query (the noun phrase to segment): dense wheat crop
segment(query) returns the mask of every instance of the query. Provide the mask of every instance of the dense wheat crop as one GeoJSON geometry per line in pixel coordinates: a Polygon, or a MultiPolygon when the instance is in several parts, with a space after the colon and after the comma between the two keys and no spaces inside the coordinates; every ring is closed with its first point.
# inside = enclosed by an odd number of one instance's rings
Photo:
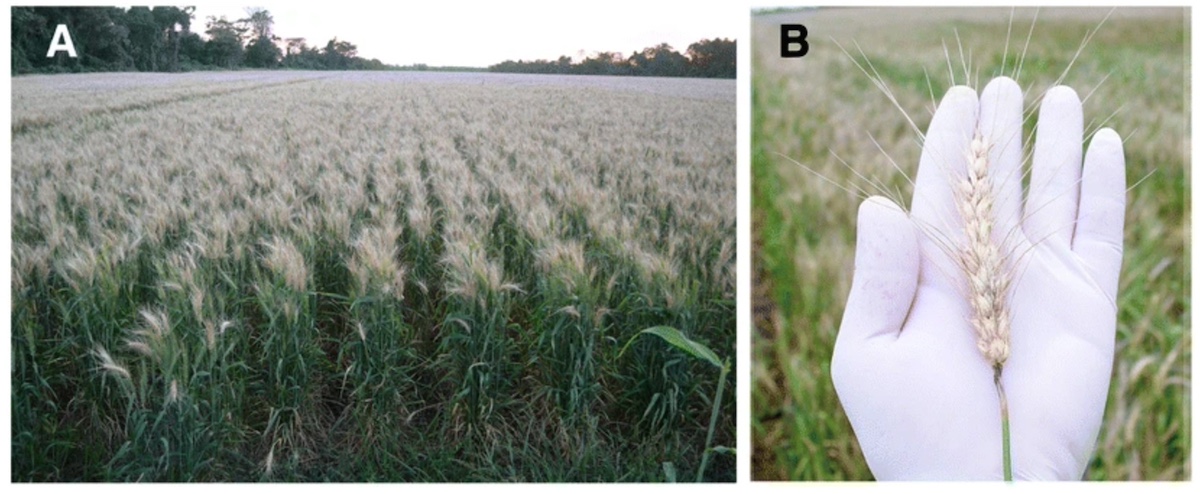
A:
{"type": "MultiPolygon", "coordinates": [[[[1065,73],[1061,83],[1073,87],[1084,101],[1087,135],[1102,127],[1114,127],[1125,141],[1128,190],[1114,366],[1103,423],[1085,479],[1190,479],[1191,466],[1190,157],[1190,10],[1116,8],[1098,9],[897,8],[893,9],[839,9],[758,15],[753,20],[752,138],[755,329],[752,354],[753,479],[870,479],[870,472],[831,382],[830,360],[854,270],[856,212],[863,199],[818,178],[814,171],[849,189],[857,187],[910,204],[911,184],[922,152],[915,129],[928,129],[936,101],[951,87],[950,71],[964,84],[963,64],[971,67],[970,84],[979,91],[997,74],[1013,75],[1016,59],[1024,57],[1019,79],[1028,109],[1065,73]],[[808,27],[810,53],[801,59],[779,58],[779,24],[800,22],[808,27]],[[895,104],[856,67],[851,55],[892,89],[895,104]],[[1075,59],[1083,39],[1091,39],[1075,59]]],[[[1025,121],[1026,151],[1038,116],[1025,121]]]]}
{"type": "MultiPolygon", "coordinates": [[[[731,357],[734,352],[735,113],[732,81],[421,74],[234,73],[191,75],[82,75],[16,78],[13,82],[12,207],[12,447],[15,480],[661,480],[664,460],[684,472],[698,468],[717,375],[658,341],[640,341],[618,360],[622,345],[646,326],[669,325],[731,357]]],[[[718,442],[734,444],[734,405],[723,402],[718,442]]],[[[708,478],[733,480],[733,458],[718,456],[708,478]]]]}

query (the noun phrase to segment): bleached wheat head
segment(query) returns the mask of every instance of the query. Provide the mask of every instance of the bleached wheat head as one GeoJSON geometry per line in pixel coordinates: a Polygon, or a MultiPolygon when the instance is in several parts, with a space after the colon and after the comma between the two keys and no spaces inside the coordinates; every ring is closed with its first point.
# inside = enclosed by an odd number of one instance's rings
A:
{"type": "Polygon", "coordinates": [[[957,207],[964,223],[965,242],[956,259],[964,273],[967,283],[967,294],[971,308],[970,321],[978,336],[978,348],[993,367],[999,369],[1003,366],[1009,355],[1010,316],[1008,308],[1008,290],[1012,280],[1012,274],[1003,245],[993,237],[996,217],[994,212],[995,196],[988,155],[991,146],[977,129],[967,154],[968,162],[967,172],[957,190],[957,207]]]}

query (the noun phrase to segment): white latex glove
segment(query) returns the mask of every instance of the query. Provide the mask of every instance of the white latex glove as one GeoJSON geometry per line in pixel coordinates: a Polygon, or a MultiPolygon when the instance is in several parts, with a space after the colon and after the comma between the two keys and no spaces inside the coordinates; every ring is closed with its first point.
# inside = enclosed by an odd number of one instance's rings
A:
{"type": "Polygon", "coordinates": [[[1080,479],[1091,457],[1103,415],[1114,353],[1117,286],[1122,257],[1125,187],[1122,141],[1111,128],[1095,133],[1081,171],[1083,121],[1081,103],[1073,89],[1058,86],[1047,93],[1041,106],[1028,200],[1021,204],[1022,100],[1020,89],[1010,78],[993,79],[978,99],[974,90],[959,86],[947,91],[928,129],[915,186],[910,218],[886,198],[873,197],[860,205],[854,279],[831,362],[833,382],[873,474],[879,479],[1002,479],[1001,423],[993,370],[977,348],[961,273],[946,246],[959,247],[965,237],[951,188],[966,172],[966,152],[977,125],[992,145],[990,155],[997,199],[995,235],[1004,235],[1021,261],[1010,290],[1011,352],[1002,374],[1010,411],[1012,459],[1014,479],[1080,479]]]}

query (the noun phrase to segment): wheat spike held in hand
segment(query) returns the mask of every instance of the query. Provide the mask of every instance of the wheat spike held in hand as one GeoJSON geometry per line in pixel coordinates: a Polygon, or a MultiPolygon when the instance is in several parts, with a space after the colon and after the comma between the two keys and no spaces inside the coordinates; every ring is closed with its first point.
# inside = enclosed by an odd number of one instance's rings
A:
{"type": "Polygon", "coordinates": [[[1011,272],[1006,264],[1002,242],[994,241],[993,232],[995,224],[993,180],[989,172],[988,154],[990,145],[977,129],[969,149],[967,174],[959,186],[957,207],[963,220],[966,242],[958,259],[967,280],[967,291],[971,309],[971,323],[978,336],[978,348],[998,374],[1009,356],[1010,318],[1007,303],[1007,293],[1011,280],[1011,272]]]}

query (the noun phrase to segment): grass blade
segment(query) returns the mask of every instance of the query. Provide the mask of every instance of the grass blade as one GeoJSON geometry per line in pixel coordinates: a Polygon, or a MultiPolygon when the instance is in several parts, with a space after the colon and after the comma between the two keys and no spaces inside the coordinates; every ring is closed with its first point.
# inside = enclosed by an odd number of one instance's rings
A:
{"type": "Polygon", "coordinates": [[[631,339],[621,351],[622,356],[627,348],[643,334],[649,334],[657,336],[669,344],[697,358],[712,364],[718,368],[722,367],[721,361],[713,351],[706,346],[700,343],[690,339],[677,329],[666,326],[656,326],[644,330],[640,332],[631,339]]]}

